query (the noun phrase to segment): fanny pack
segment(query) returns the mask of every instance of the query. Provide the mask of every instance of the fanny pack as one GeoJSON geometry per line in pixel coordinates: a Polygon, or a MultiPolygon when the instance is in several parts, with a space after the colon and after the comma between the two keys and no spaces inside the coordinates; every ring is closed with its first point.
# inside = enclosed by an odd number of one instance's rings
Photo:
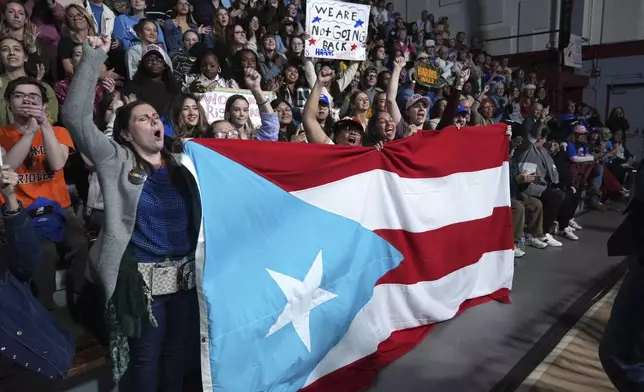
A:
{"type": "Polygon", "coordinates": [[[138,269],[142,276],[145,283],[151,291],[151,295],[155,296],[171,294],[184,290],[190,290],[196,287],[195,256],[192,254],[181,259],[175,260],[167,258],[162,262],[156,263],[138,263],[138,269]]]}

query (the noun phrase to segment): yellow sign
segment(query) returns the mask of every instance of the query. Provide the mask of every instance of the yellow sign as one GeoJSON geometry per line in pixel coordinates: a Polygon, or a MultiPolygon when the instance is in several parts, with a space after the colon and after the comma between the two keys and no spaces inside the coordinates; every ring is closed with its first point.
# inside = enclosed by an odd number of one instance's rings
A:
{"type": "Polygon", "coordinates": [[[416,82],[419,84],[430,87],[434,87],[439,77],[438,71],[436,69],[426,66],[421,65],[417,65],[416,72],[416,82]]]}

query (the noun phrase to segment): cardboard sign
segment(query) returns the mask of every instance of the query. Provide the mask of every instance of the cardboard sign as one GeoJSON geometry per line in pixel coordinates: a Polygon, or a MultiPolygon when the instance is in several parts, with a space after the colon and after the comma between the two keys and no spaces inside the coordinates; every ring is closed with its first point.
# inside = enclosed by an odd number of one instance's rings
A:
{"type": "MultiPolygon", "coordinates": [[[[196,94],[201,98],[200,101],[203,108],[206,113],[208,123],[210,124],[215,121],[225,119],[225,108],[228,98],[234,95],[241,95],[249,101],[249,114],[251,121],[255,127],[259,127],[261,124],[261,119],[257,103],[252,93],[248,90],[224,89],[218,89],[214,91],[200,94],[196,94]]],[[[264,92],[265,96],[271,101],[277,97],[274,92],[264,92]]]]}
{"type": "Polygon", "coordinates": [[[438,80],[439,76],[438,70],[430,67],[421,65],[417,65],[416,70],[416,82],[421,85],[429,87],[434,87],[438,80]]]}
{"type": "Polygon", "coordinates": [[[328,0],[308,0],[306,6],[306,32],[311,36],[305,43],[305,56],[309,57],[364,61],[366,57],[366,43],[368,36],[368,31],[370,12],[370,6],[345,2],[328,0]]]}

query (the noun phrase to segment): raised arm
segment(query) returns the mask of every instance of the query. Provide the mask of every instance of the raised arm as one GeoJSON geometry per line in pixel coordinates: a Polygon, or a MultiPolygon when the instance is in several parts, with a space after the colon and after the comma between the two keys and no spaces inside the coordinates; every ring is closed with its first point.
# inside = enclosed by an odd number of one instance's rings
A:
{"type": "Polygon", "coordinates": [[[436,130],[440,130],[452,124],[459,104],[462,91],[464,84],[470,78],[471,68],[464,68],[457,76],[448,99],[446,107],[436,128],[436,130]]]}
{"type": "Polygon", "coordinates": [[[302,121],[308,142],[318,144],[326,144],[330,140],[320,125],[317,119],[317,115],[319,102],[323,89],[332,82],[333,74],[324,69],[317,78],[317,80],[311,91],[304,108],[302,117],[302,121]]]}
{"type": "Polygon", "coordinates": [[[250,90],[254,97],[258,105],[262,124],[257,133],[257,139],[259,140],[276,141],[279,133],[279,121],[277,115],[270,104],[270,99],[266,97],[261,89],[261,76],[259,72],[251,68],[246,68],[244,71],[244,77],[246,85],[250,90]]]}
{"type": "Polygon", "coordinates": [[[116,143],[108,139],[95,125],[93,119],[93,111],[95,92],[95,87],[97,83],[101,67],[105,60],[111,44],[110,39],[106,34],[99,37],[90,37],[83,47],[83,52],[81,60],[68,91],[68,95],[62,110],[62,119],[76,145],[78,151],[86,156],[93,162],[94,166],[99,166],[104,162],[114,157],[118,148],[116,143]]]}
{"type": "Polygon", "coordinates": [[[396,101],[396,99],[398,92],[398,85],[397,81],[400,79],[400,75],[402,70],[406,63],[404,57],[396,57],[394,64],[393,69],[391,76],[390,83],[388,84],[387,91],[386,99],[387,103],[387,109],[389,113],[392,117],[396,125],[402,120],[402,115],[396,101]]]}
{"type": "Polygon", "coordinates": [[[316,82],[317,78],[315,71],[315,66],[311,59],[304,56],[303,61],[303,68],[305,73],[305,77],[310,88],[313,88],[316,82]]]}
{"type": "Polygon", "coordinates": [[[339,92],[342,93],[351,83],[353,79],[357,72],[361,62],[356,61],[352,61],[349,66],[346,70],[336,82],[339,92]]]}

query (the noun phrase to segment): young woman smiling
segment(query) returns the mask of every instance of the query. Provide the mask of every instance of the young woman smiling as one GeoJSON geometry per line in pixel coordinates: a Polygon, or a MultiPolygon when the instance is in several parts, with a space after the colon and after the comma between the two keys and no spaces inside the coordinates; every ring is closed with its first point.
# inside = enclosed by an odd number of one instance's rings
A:
{"type": "Polygon", "coordinates": [[[79,152],[83,153],[95,167],[104,197],[105,223],[91,252],[93,271],[105,295],[107,325],[110,335],[110,351],[115,379],[120,380],[119,391],[157,391],[159,384],[167,391],[181,392],[187,359],[186,348],[195,337],[189,334],[197,320],[191,310],[195,306],[196,294],[190,272],[194,270],[194,254],[201,217],[199,194],[194,181],[176,157],[164,149],[164,129],[157,110],[143,101],[131,102],[119,109],[114,126],[114,140],[110,140],[94,125],[92,111],[93,89],[98,79],[98,72],[110,49],[110,36],[90,37],[83,49],[83,56],[71,85],[63,111],[64,122],[69,128],[79,152]],[[165,285],[153,277],[152,269],[177,276],[165,285]]]}
{"type": "Polygon", "coordinates": [[[173,152],[178,153],[183,152],[183,143],[182,139],[187,138],[196,138],[205,137],[208,130],[208,124],[205,112],[199,101],[198,97],[189,93],[183,93],[176,96],[171,106],[169,113],[169,118],[173,131],[173,135],[174,139],[172,145],[173,152]]]}
{"type": "Polygon", "coordinates": [[[241,95],[234,95],[228,98],[225,108],[225,120],[231,124],[238,133],[239,139],[251,139],[277,141],[280,126],[278,117],[270,104],[268,99],[261,90],[261,76],[257,70],[247,67],[244,71],[244,84],[252,93],[257,103],[261,120],[261,126],[256,129],[251,121],[250,114],[250,105],[247,99],[241,95]]]}

